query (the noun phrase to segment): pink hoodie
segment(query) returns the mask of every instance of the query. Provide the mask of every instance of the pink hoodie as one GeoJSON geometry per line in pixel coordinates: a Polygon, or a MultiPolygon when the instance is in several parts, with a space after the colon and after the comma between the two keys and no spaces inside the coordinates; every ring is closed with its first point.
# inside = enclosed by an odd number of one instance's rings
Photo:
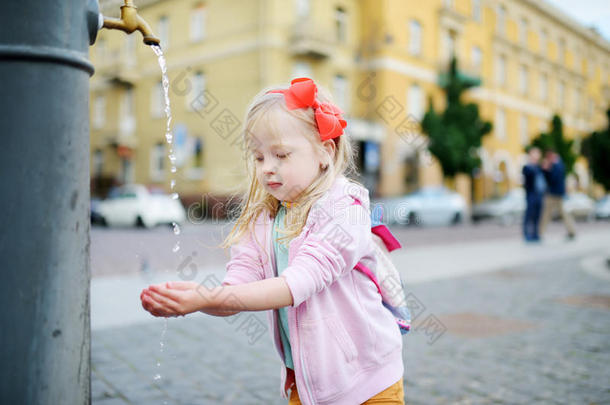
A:
{"type": "MultiPolygon", "coordinates": [[[[283,397],[288,398],[288,389],[296,382],[301,402],[305,405],[323,404],[346,405],[360,404],[397,382],[403,375],[402,338],[393,316],[382,304],[381,297],[374,283],[361,271],[351,271],[359,261],[371,269],[376,266],[371,229],[368,190],[339,175],[331,188],[312,206],[302,233],[289,243],[289,264],[280,277],[285,277],[295,305],[287,307],[290,340],[295,370],[282,366],[280,391],[283,397]],[[353,205],[356,199],[363,205],[353,205]]],[[[254,226],[254,241],[251,234],[231,247],[231,258],[226,267],[227,273],[222,284],[240,284],[275,277],[274,252],[271,238],[273,219],[266,215],[260,215],[254,226]]],[[[280,338],[278,310],[267,310],[272,340],[284,364],[284,353],[280,338]]]]}

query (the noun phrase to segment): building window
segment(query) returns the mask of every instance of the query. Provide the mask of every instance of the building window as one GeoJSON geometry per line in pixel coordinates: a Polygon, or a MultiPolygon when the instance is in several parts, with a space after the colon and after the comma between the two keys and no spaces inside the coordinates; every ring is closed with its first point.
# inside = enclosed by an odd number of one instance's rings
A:
{"type": "Polygon", "coordinates": [[[347,41],[347,14],[345,10],[338,6],[335,10],[335,25],[336,37],[337,41],[342,43],[347,41]]]}
{"type": "Polygon", "coordinates": [[[193,75],[192,80],[192,86],[191,91],[186,94],[185,100],[187,104],[186,106],[187,110],[194,111],[199,111],[205,106],[203,101],[206,98],[202,96],[205,90],[205,77],[202,72],[198,72],[193,75]]]}
{"type": "Polygon", "coordinates": [[[412,117],[418,122],[423,118],[424,112],[424,103],[422,90],[420,86],[416,84],[414,84],[409,87],[407,95],[407,108],[408,114],[412,117]]]}
{"type": "Polygon", "coordinates": [[[133,35],[125,35],[125,55],[126,63],[128,67],[133,67],[136,63],[136,54],[137,56],[136,47],[136,43],[137,37],[133,35]]]}
{"type": "Polygon", "coordinates": [[[93,173],[94,177],[101,177],[103,172],[103,151],[100,149],[96,149],[93,156],[93,173]]]}
{"type": "Polygon", "coordinates": [[[526,145],[529,143],[528,126],[528,118],[526,114],[521,114],[519,124],[520,137],[521,145],[526,145]]]}
{"type": "Polygon", "coordinates": [[[564,109],[565,107],[565,83],[562,81],[560,81],[558,87],[558,94],[557,96],[558,100],[557,100],[559,108],[564,109]]]}
{"type": "Polygon", "coordinates": [[[457,35],[454,31],[450,30],[444,30],[443,33],[443,48],[445,59],[446,61],[450,60],[455,55],[456,47],[456,35],[457,35]]]}
{"type": "Polygon", "coordinates": [[[122,110],[125,117],[133,117],[135,113],[135,106],[134,93],[133,88],[127,88],[123,94],[123,103],[122,110]]]}
{"type": "Polygon", "coordinates": [[[96,130],[103,127],[105,123],[106,107],[106,101],[105,96],[99,95],[95,98],[94,105],[94,112],[93,125],[96,130]]]}
{"type": "Polygon", "coordinates": [[[169,49],[170,41],[170,36],[169,17],[165,16],[161,16],[158,21],[158,35],[161,42],[160,44],[165,51],[168,47],[169,49]]]}
{"type": "Polygon", "coordinates": [[[309,16],[310,8],[310,1],[308,0],[295,0],[296,13],[298,17],[305,17],[309,16]]]}
{"type": "Polygon", "coordinates": [[[497,29],[499,34],[504,35],[505,35],[506,31],[506,10],[505,6],[501,5],[498,7],[497,16],[497,29]]]}
{"type": "Polygon", "coordinates": [[[129,184],[134,183],[135,178],[134,167],[133,163],[131,159],[126,157],[122,157],[121,159],[122,173],[122,178],[123,184],[129,184]]]}
{"type": "Polygon", "coordinates": [[[528,70],[527,66],[523,65],[520,66],[519,75],[519,88],[520,92],[522,95],[526,95],[528,90],[528,70]]]}
{"type": "Polygon", "coordinates": [[[565,39],[561,38],[559,41],[558,46],[558,58],[559,62],[564,63],[565,61],[566,46],[566,42],[565,39]]]}
{"type": "Polygon", "coordinates": [[[421,24],[416,20],[411,20],[409,23],[409,51],[411,55],[418,56],[421,54],[422,44],[422,31],[421,24]]]}
{"type": "Polygon", "coordinates": [[[160,81],[152,88],[151,101],[151,113],[152,117],[157,118],[162,117],[164,109],[165,100],[163,86],[162,81],[160,81]]]}
{"type": "Polygon", "coordinates": [[[334,76],[332,85],[335,98],[338,106],[346,113],[349,111],[349,84],[347,80],[343,75],[338,74],[334,76]]]}
{"type": "Polygon", "coordinates": [[[523,17],[522,17],[519,22],[519,39],[520,43],[524,46],[527,46],[528,25],[527,19],[523,17]]]}
{"type": "Polygon", "coordinates": [[[298,61],[294,63],[293,67],[292,78],[304,77],[308,77],[311,78],[312,76],[312,72],[311,65],[307,62],[302,61],[298,61]]]}
{"type": "Polygon", "coordinates": [[[506,140],[506,122],[505,111],[501,108],[497,108],[495,120],[494,124],[495,132],[497,139],[502,140],[506,140]]]}
{"type": "Polygon", "coordinates": [[[475,72],[480,73],[482,69],[482,53],[481,48],[477,47],[479,46],[474,46],[472,49],[471,59],[472,67],[475,72]]]}
{"type": "Polygon", "coordinates": [[[582,105],[581,107],[582,93],[582,89],[575,89],[574,92],[574,110],[576,115],[580,115],[583,110],[582,105]]]}
{"type": "Polygon", "coordinates": [[[480,22],[481,20],[481,0],[472,0],[472,17],[475,21],[480,22]]]}
{"type": "Polygon", "coordinates": [[[135,101],[133,88],[127,88],[123,93],[121,99],[119,115],[120,119],[119,125],[120,133],[126,135],[132,135],[135,130],[135,101]]]}
{"type": "Polygon", "coordinates": [[[545,55],[547,54],[548,42],[548,34],[546,30],[542,29],[540,33],[540,50],[541,54],[545,55]]]}
{"type": "Polygon", "coordinates": [[[504,86],[506,82],[506,57],[503,55],[499,55],[497,59],[496,78],[497,85],[504,86]]]}
{"type": "Polygon", "coordinates": [[[547,74],[543,73],[540,77],[540,99],[545,102],[548,98],[548,78],[547,74]]]}
{"type": "Polygon", "coordinates": [[[196,42],[201,40],[204,38],[205,34],[206,9],[204,4],[200,4],[191,10],[190,25],[190,37],[191,41],[196,42]]]}
{"type": "Polygon", "coordinates": [[[102,64],[105,58],[106,48],[106,41],[100,37],[95,44],[96,52],[96,56],[99,60],[102,64]]]}
{"type": "Polygon", "coordinates": [[[159,142],[153,146],[151,153],[150,168],[151,166],[151,176],[152,180],[157,181],[163,179],[164,175],[165,155],[165,151],[163,142],[159,142]]]}
{"type": "Polygon", "coordinates": [[[203,168],[203,143],[202,139],[198,137],[199,138],[196,138],[193,150],[193,167],[199,169],[203,168]]]}

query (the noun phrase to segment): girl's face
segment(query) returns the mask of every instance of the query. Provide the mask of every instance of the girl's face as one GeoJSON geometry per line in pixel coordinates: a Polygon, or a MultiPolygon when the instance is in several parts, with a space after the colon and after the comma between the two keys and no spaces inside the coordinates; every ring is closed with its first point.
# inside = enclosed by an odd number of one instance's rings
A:
{"type": "Polygon", "coordinates": [[[310,185],[321,173],[321,167],[324,163],[312,144],[303,133],[304,129],[296,119],[280,109],[271,109],[267,118],[273,122],[275,127],[280,129],[276,135],[265,123],[266,119],[261,119],[252,129],[250,134],[252,138],[251,147],[258,180],[265,190],[279,200],[288,201],[294,201],[300,193],[310,185]]]}

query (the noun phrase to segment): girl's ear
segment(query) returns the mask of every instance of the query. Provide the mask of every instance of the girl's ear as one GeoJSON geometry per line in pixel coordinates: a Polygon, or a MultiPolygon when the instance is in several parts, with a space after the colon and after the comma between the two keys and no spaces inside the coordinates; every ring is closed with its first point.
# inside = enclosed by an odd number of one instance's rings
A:
{"type": "Polygon", "coordinates": [[[331,161],[335,159],[334,158],[336,150],[336,144],[334,140],[335,139],[329,139],[323,142],[323,146],[331,160],[331,161]]]}

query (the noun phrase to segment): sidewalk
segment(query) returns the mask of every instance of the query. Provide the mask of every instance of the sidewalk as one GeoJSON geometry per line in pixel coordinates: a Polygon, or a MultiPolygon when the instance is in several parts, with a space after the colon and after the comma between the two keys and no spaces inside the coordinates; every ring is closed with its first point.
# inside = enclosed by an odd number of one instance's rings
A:
{"type": "MultiPolygon", "coordinates": [[[[541,245],[525,245],[517,238],[416,248],[393,254],[415,304],[413,330],[403,338],[406,403],[413,404],[543,403],[548,404],[609,403],[610,357],[610,282],[600,260],[610,253],[610,232],[597,231],[579,235],[577,240],[568,243],[556,236],[541,245]]],[[[280,363],[271,343],[264,313],[250,313],[221,318],[197,314],[184,318],[163,320],[150,316],[139,306],[139,291],[147,284],[176,278],[174,270],[153,274],[149,280],[143,275],[94,278],[91,285],[92,355],[92,395],[94,404],[286,404],[279,395],[280,363]]],[[[195,281],[211,275],[222,281],[224,268],[200,268],[195,281]]]]}
{"type": "MultiPolygon", "coordinates": [[[[605,249],[610,256],[610,230],[599,230],[580,235],[573,241],[568,242],[559,236],[551,236],[542,244],[528,245],[516,238],[488,241],[412,248],[406,247],[391,254],[407,286],[417,283],[495,271],[517,266],[570,258],[594,253],[605,249]]],[[[174,269],[150,274],[136,274],[93,278],[91,282],[91,314],[92,330],[129,325],[135,323],[157,320],[141,308],[139,298],[140,291],[150,284],[179,279],[174,269]]],[[[205,277],[214,276],[220,285],[226,270],[222,267],[207,268],[198,266],[195,281],[201,282],[205,277]]]]}

